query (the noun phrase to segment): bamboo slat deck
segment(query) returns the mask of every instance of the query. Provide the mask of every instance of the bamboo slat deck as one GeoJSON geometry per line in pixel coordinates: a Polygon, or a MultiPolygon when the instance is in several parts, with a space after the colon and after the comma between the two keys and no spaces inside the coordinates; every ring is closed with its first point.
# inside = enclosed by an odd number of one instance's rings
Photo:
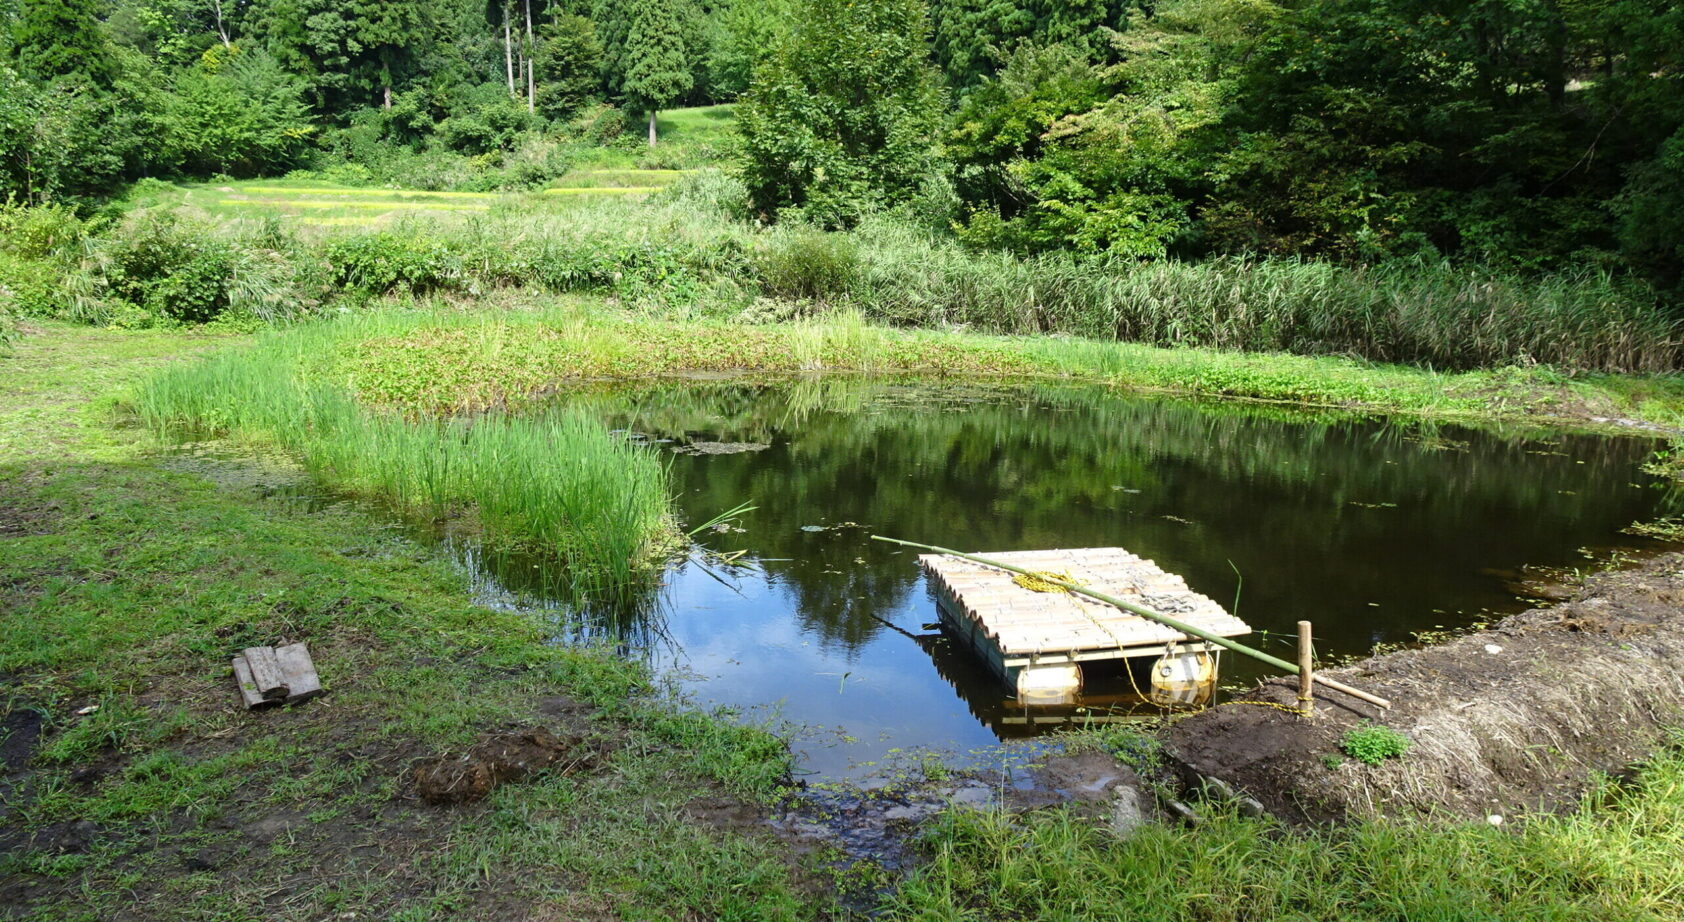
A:
{"type": "MultiPolygon", "coordinates": [[[[918,559],[928,574],[945,617],[997,670],[1008,677],[1019,667],[1163,654],[1172,643],[1188,651],[1206,649],[1206,644],[1159,623],[1088,598],[1060,592],[1038,592],[1018,585],[1010,572],[947,555],[922,555],[918,559]]],[[[1209,598],[1190,590],[1183,579],[1121,548],[1085,548],[979,554],[1014,566],[1060,575],[1066,580],[1136,603],[1226,638],[1250,633],[1250,627],[1209,598]]]]}

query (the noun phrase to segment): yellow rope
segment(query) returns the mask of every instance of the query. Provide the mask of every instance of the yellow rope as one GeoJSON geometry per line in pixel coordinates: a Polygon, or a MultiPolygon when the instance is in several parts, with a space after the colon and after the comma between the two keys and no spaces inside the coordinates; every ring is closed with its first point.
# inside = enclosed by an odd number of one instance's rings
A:
{"type": "Polygon", "coordinates": [[[1061,580],[1065,582],[1073,582],[1072,578],[1069,573],[1051,571],[1032,574],[1018,573],[1013,573],[1013,582],[1020,587],[1037,592],[1055,592],[1068,595],[1069,590],[1063,586],[1049,581],[1049,578],[1061,580]]]}
{"type": "Polygon", "coordinates": [[[1276,709],[1297,716],[1306,716],[1306,711],[1301,708],[1296,708],[1276,702],[1256,700],[1234,700],[1226,703],[1251,705],[1276,709]]]}

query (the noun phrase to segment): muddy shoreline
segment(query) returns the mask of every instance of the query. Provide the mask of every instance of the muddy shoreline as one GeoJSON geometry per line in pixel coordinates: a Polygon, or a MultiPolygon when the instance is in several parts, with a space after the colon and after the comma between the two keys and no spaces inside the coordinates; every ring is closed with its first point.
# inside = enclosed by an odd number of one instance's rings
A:
{"type": "MultiPolygon", "coordinates": [[[[1327,674],[1394,701],[1387,711],[1335,692],[1318,692],[1313,718],[1299,718],[1274,707],[1232,702],[1177,721],[1163,733],[1164,748],[1182,784],[1195,789],[1213,779],[1256,799],[1270,813],[1296,823],[1429,815],[1485,819],[1574,807],[1597,773],[1621,774],[1666,743],[1671,730],[1684,724],[1684,553],[1667,553],[1631,569],[1592,575],[1569,601],[1516,614],[1486,630],[1429,647],[1379,655],[1327,674]],[[1406,735],[1412,744],[1405,755],[1370,766],[1344,756],[1339,745],[1344,733],[1367,722],[1384,724],[1406,735]]],[[[1241,699],[1296,706],[1296,679],[1266,680],[1241,699]]]]}

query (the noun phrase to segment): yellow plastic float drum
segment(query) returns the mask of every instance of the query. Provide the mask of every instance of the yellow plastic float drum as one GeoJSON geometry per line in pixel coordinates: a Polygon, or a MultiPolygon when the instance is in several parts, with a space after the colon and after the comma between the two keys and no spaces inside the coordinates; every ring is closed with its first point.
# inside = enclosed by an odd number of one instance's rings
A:
{"type": "Polygon", "coordinates": [[[1168,707],[1193,707],[1207,705],[1214,696],[1217,674],[1217,659],[1209,652],[1171,652],[1154,661],[1151,671],[1151,691],[1149,697],[1152,703],[1168,707]]]}

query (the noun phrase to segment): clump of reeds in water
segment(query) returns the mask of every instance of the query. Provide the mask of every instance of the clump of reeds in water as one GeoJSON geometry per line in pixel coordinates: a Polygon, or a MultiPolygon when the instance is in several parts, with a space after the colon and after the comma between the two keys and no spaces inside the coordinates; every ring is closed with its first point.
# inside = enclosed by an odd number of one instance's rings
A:
{"type": "Polygon", "coordinates": [[[564,565],[571,588],[582,594],[604,594],[633,585],[678,538],[670,512],[665,468],[651,450],[611,435],[600,423],[576,413],[557,412],[528,417],[493,414],[459,418],[412,419],[363,407],[343,387],[308,377],[306,353],[328,339],[296,330],[262,337],[257,344],[160,373],[136,395],[136,410],[156,432],[215,434],[272,441],[293,453],[324,486],[380,501],[411,520],[476,524],[484,541],[534,552],[564,565]]]}

